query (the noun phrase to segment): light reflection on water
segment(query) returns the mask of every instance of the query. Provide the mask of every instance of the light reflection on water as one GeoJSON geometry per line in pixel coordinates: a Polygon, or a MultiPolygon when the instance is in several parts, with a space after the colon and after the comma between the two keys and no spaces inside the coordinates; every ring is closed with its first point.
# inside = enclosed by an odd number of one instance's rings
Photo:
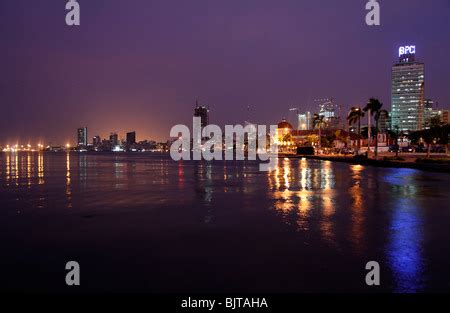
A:
{"type": "Polygon", "coordinates": [[[391,213],[389,243],[386,248],[386,253],[388,257],[388,261],[393,270],[396,282],[396,292],[406,293],[417,292],[423,289],[423,276],[424,258],[422,254],[423,228],[423,217],[418,206],[418,190],[414,183],[413,179],[416,171],[408,169],[401,169],[395,174],[384,179],[392,184],[392,191],[398,197],[394,208],[391,213]]]}
{"type": "Polygon", "coordinates": [[[403,169],[380,169],[361,166],[301,159],[280,159],[277,169],[270,173],[258,172],[258,163],[244,162],[175,162],[165,156],[114,154],[96,155],[69,153],[54,154],[41,153],[3,153],[0,158],[0,193],[3,206],[1,213],[15,212],[19,206],[21,214],[61,214],[62,209],[68,209],[72,212],[105,212],[116,210],[147,210],[171,206],[186,210],[202,210],[202,221],[210,226],[231,221],[238,224],[243,213],[261,217],[269,210],[272,219],[279,222],[279,228],[293,231],[292,238],[304,244],[335,250],[340,254],[367,261],[365,255],[375,255],[380,263],[387,265],[392,273],[392,290],[400,292],[416,292],[425,289],[425,261],[431,257],[426,255],[423,238],[433,231],[423,223],[433,206],[433,198],[426,197],[432,189],[433,195],[448,201],[449,195],[445,188],[450,180],[448,176],[403,169]]]}
{"type": "Polygon", "coordinates": [[[67,203],[67,207],[70,208],[72,207],[72,202],[71,181],[70,162],[70,152],[66,153],[66,191],[67,203]]]}
{"type": "Polygon", "coordinates": [[[355,251],[360,254],[363,252],[364,242],[363,243],[364,220],[363,195],[361,186],[362,174],[364,167],[360,165],[350,165],[351,173],[351,178],[353,182],[353,186],[349,187],[349,192],[352,199],[351,212],[351,240],[354,245],[355,251]]]}
{"type": "Polygon", "coordinates": [[[405,198],[399,199],[397,208],[392,212],[392,216],[390,228],[391,232],[389,245],[387,247],[386,251],[389,263],[393,271],[397,285],[395,291],[405,293],[421,291],[423,288],[423,279],[422,275],[423,268],[422,245],[422,227],[418,209],[415,202],[410,199],[405,198]]]}
{"type": "Polygon", "coordinates": [[[335,199],[335,179],[333,171],[332,163],[328,161],[323,162],[320,168],[311,167],[309,163],[304,159],[300,160],[301,161],[285,159],[275,171],[274,174],[268,174],[270,188],[267,195],[275,200],[275,208],[288,218],[294,213],[299,218],[295,222],[299,230],[309,230],[309,224],[311,217],[310,211],[313,210],[320,212],[320,229],[322,238],[327,242],[333,245],[336,245],[334,229],[335,199]]]}

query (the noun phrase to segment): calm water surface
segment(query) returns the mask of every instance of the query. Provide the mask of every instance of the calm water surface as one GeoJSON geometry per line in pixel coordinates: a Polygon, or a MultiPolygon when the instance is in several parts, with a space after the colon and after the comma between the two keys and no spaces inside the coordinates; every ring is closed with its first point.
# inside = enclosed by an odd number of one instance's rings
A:
{"type": "Polygon", "coordinates": [[[0,153],[0,199],[1,289],[33,291],[65,291],[65,263],[73,259],[81,263],[81,291],[200,292],[428,292],[450,290],[450,175],[407,169],[388,169],[304,159],[279,160],[277,171],[269,173],[259,172],[257,162],[176,162],[161,154],[0,153]],[[365,286],[365,264],[371,260],[380,262],[382,271],[380,288],[365,286]]]}

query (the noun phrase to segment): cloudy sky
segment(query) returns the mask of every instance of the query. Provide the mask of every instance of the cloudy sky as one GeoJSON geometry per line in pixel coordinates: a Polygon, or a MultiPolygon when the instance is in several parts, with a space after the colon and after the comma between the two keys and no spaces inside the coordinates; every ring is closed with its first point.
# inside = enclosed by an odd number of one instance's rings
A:
{"type": "Polygon", "coordinates": [[[0,5],[0,30],[2,42],[0,54],[0,104],[3,112],[0,127],[0,144],[19,142],[63,144],[68,141],[74,143],[77,127],[88,126],[90,138],[95,135],[105,137],[115,130],[123,137],[126,131],[137,130],[137,140],[149,139],[166,140],[173,124],[190,124],[196,97],[211,107],[210,121],[219,125],[241,123],[247,119],[247,105],[251,105],[250,120],[271,125],[288,116],[290,107],[298,107],[302,110],[318,111],[314,99],[332,97],[345,108],[366,102],[369,97],[379,97],[388,109],[390,105],[390,68],[397,59],[399,45],[417,45],[417,58],[426,65],[426,97],[438,101],[442,107],[450,107],[450,0],[397,0],[381,1],[381,27],[370,27],[365,24],[365,0],[108,0],[79,0],[81,7],[81,27],[70,27],[65,24],[65,0],[1,0],[0,5]]]}

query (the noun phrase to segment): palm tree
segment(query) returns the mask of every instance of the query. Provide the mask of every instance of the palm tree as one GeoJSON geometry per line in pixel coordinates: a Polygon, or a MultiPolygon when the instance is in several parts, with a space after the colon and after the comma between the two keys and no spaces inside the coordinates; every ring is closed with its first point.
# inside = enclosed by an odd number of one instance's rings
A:
{"type": "MultiPolygon", "coordinates": [[[[389,114],[387,110],[381,109],[377,109],[379,110],[375,111],[375,117],[374,117],[376,122],[375,135],[376,139],[375,152],[375,159],[377,159],[378,155],[378,140],[379,124],[379,120],[381,116],[385,116],[385,118],[389,118],[389,114]]],[[[381,102],[381,106],[383,105],[381,102]]]]}
{"type": "Polygon", "coordinates": [[[320,152],[321,146],[321,132],[322,128],[326,126],[327,124],[325,117],[318,114],[314,114],[313,121],[313,126],[314,128],[318,128],[319,132],[318,136],[319,138],[318,147],[320,152]]]}
{"type": "Polygon", "coordinates": [[[431,147],[434,142],[435,138],[435,129],[431,128],[433,129],[426,129],[422,131],[421,132],[422,137],[425,142],[427,145],[427,158],[430,158],[431,147]]]}
{"type": "Polygon", "coordinates": [[[364,112],[358,107],[352,107],[349,112],[347,118],[349,125],[351,125],[357,122],[358,124],[358,135],[357,152],[357,156],[359,153],[361,142],[361,118],[364,117],[364,112]]]}
{"type": "Polygon", "coordinates": [[[374,114],[381,109],[382,105],[383,105],[378,99],[374,98],[370,98],[368,102],[364,108],[363,107],[364,112],[368,112],[368,151],[370,151],[371,135],[371,119],[374,114]]]}

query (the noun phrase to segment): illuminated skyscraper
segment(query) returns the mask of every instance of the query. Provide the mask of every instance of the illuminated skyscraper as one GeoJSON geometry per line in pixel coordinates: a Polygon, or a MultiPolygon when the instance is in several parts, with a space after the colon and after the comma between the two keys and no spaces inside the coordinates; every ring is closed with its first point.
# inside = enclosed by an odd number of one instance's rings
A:
{"type": "Polygon", "coordinates": [[[391,86],[391,103],[392,109],[391,113],[392,125],[392,130],[397,128],[401,131],[414,131],[423,129],[424,125],[424,99],[425,95],[424,86],[424,63],[416,62],[415,57],[416,50],[415,46],[408,46],[399,48],[399,62],[392,67],[391,86]]]}
{"type": "Polygon", "coordinates": [[[77,142],[78,146],[87,146],[88,142],[87,129],[87,127],[82,127],[84,128],[78,128],[77,133],[77,142]]]}
{"type": "Polygon", "coordinates": [[[315,101],[320,102],[319,105],[319,114],[320,116],[324,116],[326,120],[337,117],[338,110],[338,106],[333,103],[333,98],[329,99],[320,99],[315,101]]]}
{"type": "Polygon", "coordinates": [[[327,124],[327,128],[330,129],[335,129],[339,127],[340,121],[340,106],[334,103],[334,98],[329,98],[331,99],[319,99],[315,101],[320,103],[319,104],[319,116],[323,116],[324,117],[327,124]]]}
{"type": "Polygon", "coordinates": [[[434,101],[430,99],[426,99],[424,103],[424,123],[423,128],[425,129],[429,129],[431,126],[431,121],[434,117],[439,116],[439,111],[437,110],[435,110],[434,101]]]}
{"type": "Polygon", "coordinates": [[[378,125],[380,133],[386,133],[390,128],[390,124],[391,118],[390,113],[386,114],[387,113],[382,112],[379,117],[378,125]]]}
{"type": "Polygon", "coordinates": [[[196,106],[194,110],[194,117],[200,117],[201,121],[201,126],[202,128],[207,126],[209,123],[209,109],[208,107],[199,105],[197,101],[196,103],[196,106]]]}
{"type": "Polygon", "coordinates": [[[446,124],[450,124],[450,110],[443,110],[442,113],[441,121],[446,124]]]}
{"type": "Polygon", "coordinates": [[[298,114],[298,130],[312,130],[312,117],[310,112],[306,112],[302,114],[298,114]]]}

